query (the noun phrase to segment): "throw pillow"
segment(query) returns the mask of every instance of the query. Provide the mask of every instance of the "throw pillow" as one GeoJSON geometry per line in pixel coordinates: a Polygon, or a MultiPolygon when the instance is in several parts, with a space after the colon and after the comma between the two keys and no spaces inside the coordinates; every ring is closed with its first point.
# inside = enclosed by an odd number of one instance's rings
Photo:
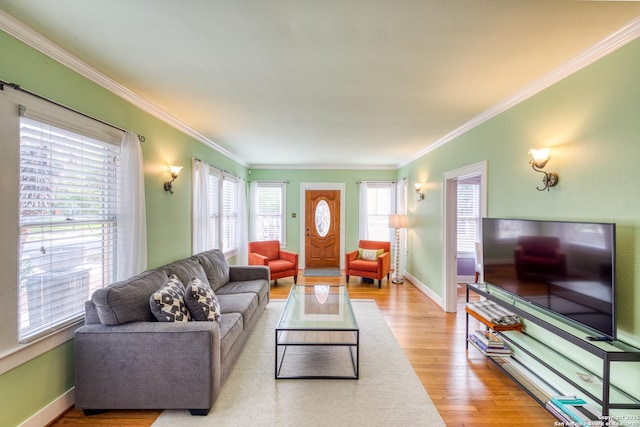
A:
{"type": "Polygon", "coordinates": [[[379,255],[380,255],[385,251],[382,249],[365,249],[359,248],[358,253],[358,259],[361,259],[371,261],[376,261],[379,255]]]}
{"type": "Polygon", "coordinates": [[[150,308],[157,320],[163,322],[186,322],[191,320],[191,315],[185,304],[184,295],[184,288],[182,283],[175,274],[169,277],[168,281],[163,284],[157,291],[150,296],[150,308]]]}
{"type": "Polygon", "coordinates": [[[185,301],[193,319],[197,321],[220,321],[220,306],[217,298],[214,292],[209,285],[196,277],[194,277],[187,287],[185,294],[185,301]]]}

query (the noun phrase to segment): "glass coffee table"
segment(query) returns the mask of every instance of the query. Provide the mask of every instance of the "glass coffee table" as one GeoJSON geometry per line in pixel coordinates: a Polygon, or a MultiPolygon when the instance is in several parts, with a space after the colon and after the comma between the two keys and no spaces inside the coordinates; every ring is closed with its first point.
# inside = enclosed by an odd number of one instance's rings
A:
{"type": "Polygon", "coordinates": [[[275,379],[359,379],[359,329],[352,308],[348,293],[345,285],[293,285],[275,330],[275,379]],[[314,352],[318,352],[325,347],[348,347],[348,355],[345,351],[345,357],[350,356],[353,373],[332,373],[332,366],[320,366],[319,369],[327,372],[318,374],[318,365],[313,371],[305,373],[303,360],[314,357],[314,352]],[[290,363],[298,366],[289,366],[286,373],[282,372],[287,349],[291,347],[306,347],[302,355],[297,354],[290,363]],[[304,372],[296,372],[296,368],[300,368],[304,372]]]}

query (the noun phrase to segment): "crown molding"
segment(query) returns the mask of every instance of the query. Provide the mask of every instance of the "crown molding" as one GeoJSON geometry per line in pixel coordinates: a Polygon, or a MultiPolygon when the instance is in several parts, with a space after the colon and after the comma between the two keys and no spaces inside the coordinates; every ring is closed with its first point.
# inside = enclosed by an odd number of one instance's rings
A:
{"type": "Polygon", "coordinates": [[[594,45],[580,53],[572,59],[506,99],[480,114],[406,160],[398,164],[397,169],[405,166],[432,151],[466,133],[474,128],[533,96],[563,79],[617,50],[640,36],[640,16],[635,18],[618,30],[594,45]]]}
{"type": "Polygon", "coordinates": [[[285,164],[276,164],[272,165],[268,164],[254,164],[249,166],[250,169],[257,170],[265,169],[286,170],[395,170],[398,168],[394,165],[370,165],[354,164],[346,165],[342,164],[338,165],[313,165],[301,164],[295,165],[285,164]]]}
{"type": "Polygon", "coordinates": [[[16,39],[74,71],[144,111],[191,137],[206,145],[243,166],[248,167],[247,163],[198,132],[186,124],[125,87],[43,36],[5,12],[0,9],[0,29],[16,39]]]}

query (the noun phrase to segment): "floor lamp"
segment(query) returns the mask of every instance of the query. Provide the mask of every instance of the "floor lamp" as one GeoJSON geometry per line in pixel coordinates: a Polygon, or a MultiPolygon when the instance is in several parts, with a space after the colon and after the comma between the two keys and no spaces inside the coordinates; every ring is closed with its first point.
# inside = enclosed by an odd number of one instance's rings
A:
{"type": "Polygon", "coordinates": [[[400,229],[404,229],[408,228],[408,218],[406,214],[395,214],[389,216],[389,228],[395,228],[396,232],[395,257],[395,264],[394,275],[391,283],[398,284],[402,284],[403,280],[400,275],[400,229]]]}

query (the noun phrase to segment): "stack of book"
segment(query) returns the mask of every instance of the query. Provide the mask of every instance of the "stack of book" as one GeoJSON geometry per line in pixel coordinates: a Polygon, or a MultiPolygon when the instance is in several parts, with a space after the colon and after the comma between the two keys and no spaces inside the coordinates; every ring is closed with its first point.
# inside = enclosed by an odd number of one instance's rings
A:
{"type": "Polygon", "coordinates": [[[510,350],[498,336],[490,331],[483,331],[477,330],[469,335],[469,341],[484,353],[489,356],[505,357],[511,354],[510,350]]]}
{"type": "Polygon", "coordinates": [[[546,408],[555,416],[567,426],[575,425],[576,426],[603,426],[604,422],[600,412],[582,399],[575,396],[552,396],[550,400],[546,402],[546,408]]]}

